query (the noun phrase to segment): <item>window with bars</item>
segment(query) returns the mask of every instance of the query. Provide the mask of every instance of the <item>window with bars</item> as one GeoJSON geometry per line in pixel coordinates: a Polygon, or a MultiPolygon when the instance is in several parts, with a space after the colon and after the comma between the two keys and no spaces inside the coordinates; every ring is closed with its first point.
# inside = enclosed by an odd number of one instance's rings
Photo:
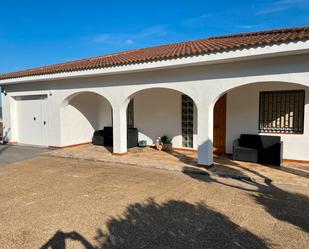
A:
{"type": "Polygon", "coordinates": [[[134,127],[134,99],[132,98],[129,103],[127,109],[127,127],[132,128],[134,127]]]}
{"type": "Polygon", "coordinates": [[[304,127],[304,117],[305,95],[305,91],[301,90],[295,91],[286,91],[264,92],[260,92],[260,100],[259,123],[259,132],[284,133],[303,133],[304,127]]]}
{"type": "Polygon", "coordinates": [[[182,95],[182,146],[185,147],[192,148],[193,146],[193,107],[194,109],[193,101],[191,98],[185,95],[182,95]]]}

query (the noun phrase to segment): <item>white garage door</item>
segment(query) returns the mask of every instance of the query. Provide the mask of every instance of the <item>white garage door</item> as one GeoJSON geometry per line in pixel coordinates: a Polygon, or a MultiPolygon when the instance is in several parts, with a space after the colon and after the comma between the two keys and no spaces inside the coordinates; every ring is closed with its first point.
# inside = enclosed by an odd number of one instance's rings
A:
{"type": "Polygon", "coordinates": [[[34,96],[24,96],[16,98],[17,102],[17,109],[18,143],[24,144],[46,146],[47,130],[47,95],[36,95],[34,96]]]}

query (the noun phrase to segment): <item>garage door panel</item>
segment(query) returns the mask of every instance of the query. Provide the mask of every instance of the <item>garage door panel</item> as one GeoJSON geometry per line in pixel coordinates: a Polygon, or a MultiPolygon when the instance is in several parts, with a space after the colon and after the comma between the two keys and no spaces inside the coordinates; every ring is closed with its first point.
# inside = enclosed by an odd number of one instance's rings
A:
{"type": "Polygon", "coordinates": [[[43,116],[45,116],[46,96],[25,96],[17,99],[18,103],[18,107],[17,111],[18,115],[17,119],[18,121],[18,141],[19,143],[35,145],[45,145],[46,136],[46,132],[44,127],[44,123],[43,116]]]}

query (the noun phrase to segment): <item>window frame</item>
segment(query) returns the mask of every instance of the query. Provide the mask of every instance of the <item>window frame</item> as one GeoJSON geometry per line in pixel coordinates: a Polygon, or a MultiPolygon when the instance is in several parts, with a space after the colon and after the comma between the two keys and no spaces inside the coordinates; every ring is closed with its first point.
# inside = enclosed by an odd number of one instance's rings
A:
{"type": "Polygon", "coordinates": [[[182,93],[181,98],[181,119],[182,139],[182,147],[185,148],[193,148],[194,146],[194,103],[193,99],[188,96],[182,93]]]}
{"type": "MultiPolygon", "coordinates": [[[[300,135],[304,134],[305,126],[305,115],[306,95],[306,91],[302,89],[299,89],[295,90],[289,90],[261,91],[259,94],[259,112],[258,131],[259,133],[270,134],[281,134],[300,135]],[[290,131],[288,131],[289,128],[282,127],[278,127],[278,125],[276,122],[276,127],[272,128],[267,128],[270,130],[264,129],[266,128],[264,122],[265,122],[262,116],[263,111],[265,116],[265,106],[262,111],[262,103],[263,105],[262,96],[264,94],[277,94],[277,95],[276,99],[280,93],[280,98],[282,98],[282,94],[287,94],[287,93],[291,94],[293,93],[297,93],[301,94],[302,100],[300,97],[296,102],[293,98],[293,107],[296,103],[298,104],[298,108],[302,108],[298,110],[298,119],[301,120],[297,122],[303,122],[298,125],[299,129],[303,129],[300,131],[296,131],[294,127],[294,120],[292,127],[290,131]],[[302,103],[302,106],[300,106],[300,103],[302,103]],[[274,130],[278,128],[278,131],[274,130]],[[282,129],[281,131],[279,130],[282,129]]],[[[267,111],[268,116],[271,109],[271,115],[273,120],[274,107],[273,109],[274,105],[272,102],[272,108],[267,111]]],[[[287,102],[284,102],[285,109],[287,106],[287,102]]],[[[288,107],[289,111],[291,106],[290,102],[288,107]]],[[[296,112],[295,107],[293,109],[293,116],[294,114],[295,110],[296,112]]],[[[286,118],[283,118],[284,122],[287,122],[286,118]]],[[[280,109],[283,104],[281,102],[280,104],[280,109]]],[[[291,100],[291,96],[289,96],[289,101],[291,100]]],[[[275,117],[279,115],[275,114],[275,117]]],[[[276,109],[276,113],[279,111],[277,110],[276,109]]],[[[281,126],[281,122],[280,120],[280,124],[281,126]]],[[[269,100],[268,103],[270,102],[269,100]]],[[[278,105],[276,108],[277,109],[278,105]]]]}

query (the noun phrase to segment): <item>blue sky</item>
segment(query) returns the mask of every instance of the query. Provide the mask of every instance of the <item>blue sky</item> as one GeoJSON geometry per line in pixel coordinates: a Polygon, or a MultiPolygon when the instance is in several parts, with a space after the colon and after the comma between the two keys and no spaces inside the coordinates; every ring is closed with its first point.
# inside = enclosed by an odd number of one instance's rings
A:
{"type": "Polygon", "coordinates": [[[38,1],[11,1],[1,1],[0,18],[0,73],[23,69],[98,55],[125,50],[205,37],[215,35],[296,26],[309,25],[309,0],[247,1],[193,1],[170,1],[166,0],[146,1],[98,1],[94,0],[82,1],[78,0],[72,1],[68,0],[38,1]]]}

